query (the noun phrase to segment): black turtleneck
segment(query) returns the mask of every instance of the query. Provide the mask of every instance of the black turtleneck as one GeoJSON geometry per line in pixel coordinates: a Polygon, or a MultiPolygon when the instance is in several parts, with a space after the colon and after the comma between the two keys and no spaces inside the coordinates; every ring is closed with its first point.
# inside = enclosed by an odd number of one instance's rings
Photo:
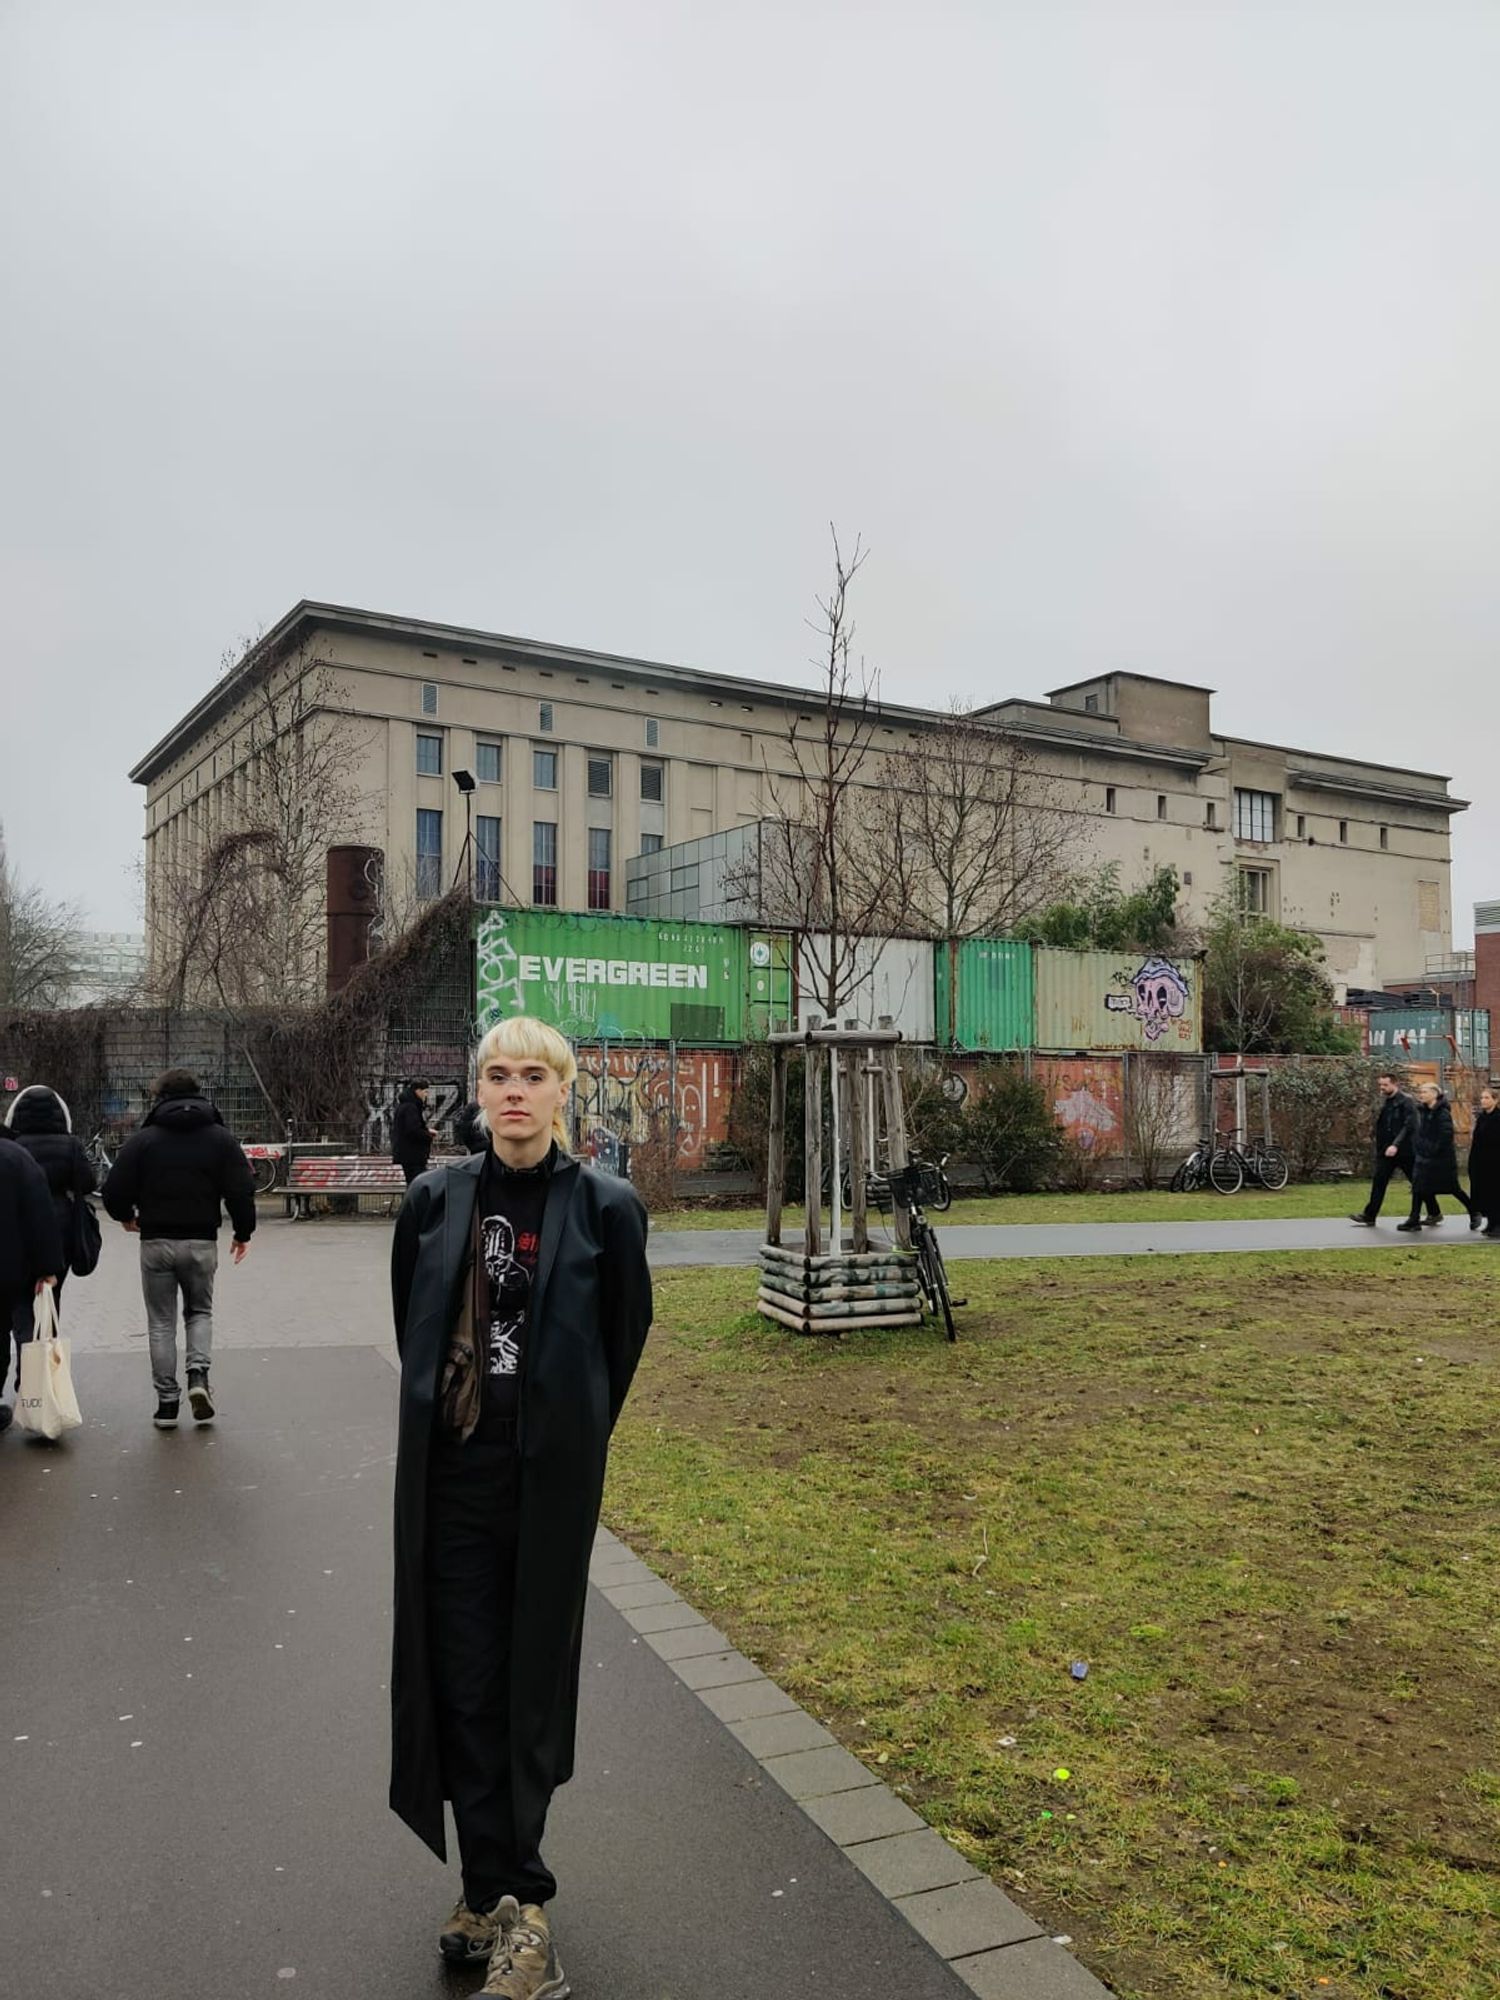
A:
{"type": "Polygon", "coordinates": [[[486,1154],[479,1187],[480,1243],[488,1279],[489,1310],[480,1364],[483,1375],[483,1396],[476,1438],[499,1435],[517,1418],[522,1360],[538,1258],[543,1209],[556,1155],[555,1143],[541,1163],[529,1168],[507,1167],[492,1147],[486,1154]]]}

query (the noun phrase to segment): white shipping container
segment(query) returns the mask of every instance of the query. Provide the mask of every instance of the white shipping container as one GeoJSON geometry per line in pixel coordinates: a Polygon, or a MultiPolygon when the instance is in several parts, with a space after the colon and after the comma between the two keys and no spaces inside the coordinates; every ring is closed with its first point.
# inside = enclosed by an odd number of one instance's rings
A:
{"type": "MultiPolygon", "coordinates": [[[[851,1018],[863,1026],[873,1026],[887,1014],[908,1042],[931,1043],[935,1038],[933,946],[927,941],[869,938],[841,945],[841,963],[848,967],[838,1010],[838,1025],[851,1018]]],[[[826,937],[814,939],[798,939],[797,968],[797,1026],[805,1029],[812,1014],[827,1022],[826,987],[828,944],[826,937]]]]}

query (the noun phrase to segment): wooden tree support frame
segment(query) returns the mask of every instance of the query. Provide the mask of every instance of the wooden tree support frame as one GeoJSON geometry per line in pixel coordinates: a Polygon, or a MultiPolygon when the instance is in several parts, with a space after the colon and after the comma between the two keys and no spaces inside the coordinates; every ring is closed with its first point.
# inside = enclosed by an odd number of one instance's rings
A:
{"type": "Polygon", "coordinates": [[[911,1325],[921,1322],[921,1300],[910,1253],[909,1216],[898,1204],[893,1211],[894,1248],[870,1249],[867,1185],[884,1124],[886,1169],[894,1172],[909,1164],[898,1054],[902,1036],[885,1016],[875,1028],[823,1026],[815,1015],[806,1030],[775,1032],[768,1039],[772,1055],[768,1148],[766,1237],[761,1256],[760,1312],[773,1322],[803,1333],[837,1333],[858,1328],[911,1325]],[[792,1050],[805,1051],[804,1149],[806,1221],[801,1244],[782,1245],[786,1177],[787,1083],[792,1050]],[[834,1110],[834,1129],[846,1136],[849,1171],[849,1243],[825,1241],[822,1194],[825,1102],[834,1110]],[[874,1128],[868,1121],[873,1079],[874,1128]]]}

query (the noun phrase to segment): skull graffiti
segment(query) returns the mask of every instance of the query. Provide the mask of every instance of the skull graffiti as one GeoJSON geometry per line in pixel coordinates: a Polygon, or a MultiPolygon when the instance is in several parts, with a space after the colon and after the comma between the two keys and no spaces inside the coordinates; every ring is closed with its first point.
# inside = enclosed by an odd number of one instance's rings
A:
{"type": "Polygon", "coordinates": [[[1147,959],[1129,979],[1126,991],[1106,995],[1105,1004],[1107,1011],[1131,1013],[1140,1021],[1147,1041],[1155,1043],[1186,1010],[1189,989],[1185,976],[1168,960],[1158,956],[1147,959]]]}

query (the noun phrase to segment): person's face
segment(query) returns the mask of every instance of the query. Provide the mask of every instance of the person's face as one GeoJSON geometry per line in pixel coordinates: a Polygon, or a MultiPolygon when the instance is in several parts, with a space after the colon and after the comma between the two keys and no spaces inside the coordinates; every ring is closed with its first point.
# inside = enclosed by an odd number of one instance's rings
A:
{"type": "Polygon", "coordinates": [[[1399,1086],[1393,1078],[1383,1075],[1379,1080],[1379,1089],[1384,1096],[1389,1097],[1397,1094],[1399,1086]]]}
{"type": "Polygon", "coordinates": [[[425,1105],[428,1094],[428,1090],[426,1086],[414,1086],[414,1094],[419,1102],[425,1105]]]}
{"type": "Polygon", "coordinates": [[[478,1079],[477,1094],[497,1150],[505,1157],[516,1156],[524,1161],[541,1158],[549,1142],[554,1118],[567,1095],[561,1078],[543,1061],[496,1054],[486,1063],[478,1079]]]}
{"type": "Polygon", "coordinates": [[[1497,1101],[1496,1095],[1493,1090],[1486,1088],[1481,1093],[1480,1101],[1482,1109],[1488,1112],[1495,1109],[1497,1101]]]}
{"type": "Polygon", "coordinates": [[[1439,1093],[1436,1086],[1430,1083],[1424,1083],[1421,1087],[1421,1096],[1423,1101],[1429,1108],[1436,1104],[1439,1093]]]}

